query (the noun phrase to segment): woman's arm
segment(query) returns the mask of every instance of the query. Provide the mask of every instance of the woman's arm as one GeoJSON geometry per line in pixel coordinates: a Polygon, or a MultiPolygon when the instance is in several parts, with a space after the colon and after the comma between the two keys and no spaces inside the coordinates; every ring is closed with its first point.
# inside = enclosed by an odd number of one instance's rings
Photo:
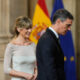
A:
{"type": "Polygon", "coordinates": [[[37,78],[37,74],[38,72],[36,67],[34,70],[34,80],[37,78]]]}
{"type": "Polygon", "coordinates": [[[33,78],[33,75],[28,73],[21,72],[13,70],[11,70],[9,74],[10,75],[15,77],[19,77],[24,78],[29,80],[33,78]]]}
{"type": "Polygon", "coordinates": [[[5,51],[4,60],[4,70],[5,74],[8,74],[12,76],[25,78],[28,79],[32,79],[33,75],[31,74],[26,73],[13,70],[11,67],[11,62],[13,54],[13,46],[9,44],[8,44],[5,51]]]}
{"type": "Polygon", "coordinates": [[[5,74],[9,74],[9,72],[10,72],[12,68],[11,67],[12,54],[12,46],[9,44],[8,44],[5,51],[4,58],[4,72],[5,74]]]}
{"type": "Polygon", "coordinates": [[[31,80],[36,80],[38,72],[37,67],[37,63],[35,62],[34,74],[34,78],[31,80]]]}

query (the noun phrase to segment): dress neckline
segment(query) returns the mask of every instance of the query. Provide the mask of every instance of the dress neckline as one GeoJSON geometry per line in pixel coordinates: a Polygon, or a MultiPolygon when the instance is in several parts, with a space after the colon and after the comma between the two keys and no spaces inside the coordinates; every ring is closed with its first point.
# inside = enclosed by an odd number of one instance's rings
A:
{"type": "Polygon", "coordinates": [[[20,44],[8,43],[15,46],[29,46],[33,44],[31,43],[27,45],[22,45],[20,44]]]}

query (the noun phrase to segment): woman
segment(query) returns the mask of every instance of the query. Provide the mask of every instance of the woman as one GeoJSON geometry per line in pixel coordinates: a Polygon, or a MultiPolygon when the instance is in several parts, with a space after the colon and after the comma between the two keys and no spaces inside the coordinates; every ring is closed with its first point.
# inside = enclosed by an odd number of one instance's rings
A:
{"type": "Polygon", "coordinates": [[[10,80],[35,80],[37,75],[36,59],[35,54],[35,44],[31,42],[29,38],[32,28],[32,23],[30,19],[26,17],[20,16],[22,17],[18,17],[16,20],[15,27],[15,36],[13,40],[8,44],[5,52],[4,61],[4,71],[7,75],[8,74],[12,76],[12,79],[10,80]]]}

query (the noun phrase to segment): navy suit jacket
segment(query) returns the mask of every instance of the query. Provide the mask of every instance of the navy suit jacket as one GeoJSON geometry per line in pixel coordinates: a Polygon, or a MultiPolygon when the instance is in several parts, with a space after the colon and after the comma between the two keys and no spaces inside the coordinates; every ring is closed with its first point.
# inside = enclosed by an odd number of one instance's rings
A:
{"type": "Polygon", "coordinates": [[[53,32],[48,28],[46,31],[41,37],[38,42],[36,50],[37,65],[38,67],[38,75],[37,80],[65,80],[64,69],[64,56],[62,50],[58,41],[58,40],[53,32]]]}

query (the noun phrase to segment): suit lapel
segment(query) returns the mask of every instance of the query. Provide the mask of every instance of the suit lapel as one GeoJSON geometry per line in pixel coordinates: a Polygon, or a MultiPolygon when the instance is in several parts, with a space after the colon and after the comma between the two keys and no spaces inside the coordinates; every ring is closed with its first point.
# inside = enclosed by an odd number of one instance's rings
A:
{"type": "Polygon", "coordinates": [[[58,46],[61,50],[62,51],[60,44],[55,34],[54,35],[54,31],[53,33],[48,27],[46,31],[47,32],[52,36],[52,37],[55,41],[58,46]]]}

